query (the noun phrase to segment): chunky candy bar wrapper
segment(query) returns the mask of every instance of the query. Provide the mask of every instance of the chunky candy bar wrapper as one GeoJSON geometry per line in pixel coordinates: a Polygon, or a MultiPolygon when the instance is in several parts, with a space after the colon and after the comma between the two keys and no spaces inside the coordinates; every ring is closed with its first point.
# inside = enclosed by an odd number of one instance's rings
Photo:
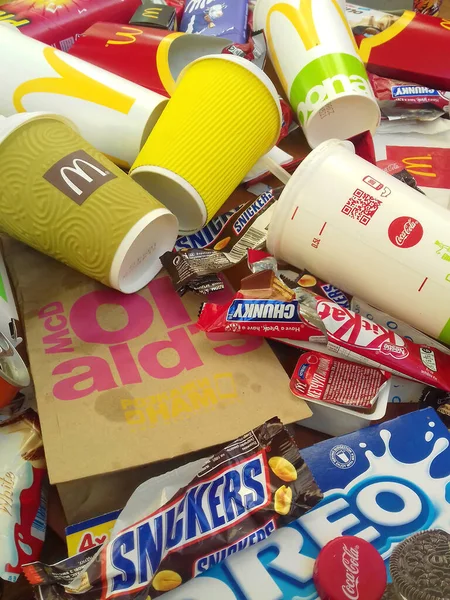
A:
{"type": "Polygon", "coordinates": [[[21,573],[23,564],[38,559],[45,538],[47,489],[45,460],[41,434],[37,415],[31,408],[0,422],[0,577],[6,580],[15,582],[21,573]]]}
{"type": "Polygon", "coordinates": [[[378,102],[388,102],[399,108],[404,108],[405,112],[425,106],[434,108],[445,113],[449,113],[450,96],[449,92],[437,90],[426,86],[409,83],[376,75],[370,72],[369,77],[375,95],[378,102]]]}
{"type": "Polygon", "coordinates": [[[290,301],[247,298],[243,297],[244,291],[238,293],[228,305],[205,303],[201,309],[197,326],[202,330],[210,333],[231,332],[281,339],[325,343],[330,350],[356,362],[383,369],[401,377],[412,379],[450,392],[450,355],[436,348],[426,344],[418,344],[400,336],[393,331],[368,319],[334,302],[307,292],[290,301]]]}
{"type": "Polygon", "coordinates": [[[117,597],[141,600],[153,599],[173,589],[235,553],[265,539],[277,529],[302,515],[318,504],[323,497],[293,440],[278,418],[274,418],[236,440],[206,462],[192,482],[177,492],[168,503],[142,520],[118,532],[97,554],[84,570],[78,570],[73,580],[74,569],[78,569],[77,559],[86,564],[86,554],[82,554],[52,566],[35,563],[26,566],[23,571],[33,585],[40,585],[40,598],[45,599],[78,599],[81,592],[86,600],[108,599],[117,597]],[[67,576],[72,572],[72,580],[67,576]]]}
{"type": "Polygon", "coordinates": [[[383,371],[314,351],[303,351],[298,361],[291,379],[290,386],[291,391],[294,395],[305,399],[322,401],[329,404],[366,409],[371,409],[384,385],[390,379],[391,375],[383,371]]]}

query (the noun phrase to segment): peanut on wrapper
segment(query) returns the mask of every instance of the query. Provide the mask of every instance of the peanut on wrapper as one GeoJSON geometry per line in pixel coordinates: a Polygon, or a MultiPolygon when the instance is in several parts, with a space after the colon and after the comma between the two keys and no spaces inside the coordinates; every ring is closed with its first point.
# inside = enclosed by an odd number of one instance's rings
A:
{"type": "Polygon", "coordinates": [[[37,562],[26,566],[23,571],[33,585],[39,585],[41,600],[95,600],[99,598],[119,596],[123,600],[153,600],[206,570],[229,555],[263,540],[280,527],[296,519],[315,506],[323,497],[295,443],[278,418],[273,418],[230,444],[209,459],[189,485],[179,490],[168,503],[142,520],[122,530],[99,550],[95,549],[50,566],[37,562]]]}

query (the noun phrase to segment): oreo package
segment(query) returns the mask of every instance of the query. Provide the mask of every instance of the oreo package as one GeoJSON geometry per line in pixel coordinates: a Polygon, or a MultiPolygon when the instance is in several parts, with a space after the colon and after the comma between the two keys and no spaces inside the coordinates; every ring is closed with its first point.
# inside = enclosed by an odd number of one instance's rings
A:
{"type": "Polygon", "coordinates": [[[233,554],[264,540],[279,528],[304,514],[319,503],[323,496],[301,456],[298,447],[278,418],[273,418],[230,444],[207,461],[189,484],[181,489],[162,507],[127,527],[120,530],[93,555],[91,550],[51,566],[37,562],[24,566],[24,572],[31,584],[40,586],[39,597],[43,600],[91,600],[115,598],[141,600],[154,599],[198,575],[233,554]]]}

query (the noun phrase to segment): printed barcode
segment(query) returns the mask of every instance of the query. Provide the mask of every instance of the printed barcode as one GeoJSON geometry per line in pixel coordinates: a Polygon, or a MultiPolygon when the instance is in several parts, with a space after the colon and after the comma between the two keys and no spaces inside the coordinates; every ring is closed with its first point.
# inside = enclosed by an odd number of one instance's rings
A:
{"type": "Polygon", "coordinates": [[[44,484],[41,496],[41,502],[32,526],[31,531],[32,536],[38,539],[44,539],[45,535],[47,516],[47,496],[44,484]]]}
{"type": "Polygon", "coordinates": [[[74,37],[70,37],[63,40],[60,40],[59,45],[60,43],[60,49],[65,52],[68,52],[71,48],[73,45],[75,41],[74,37]]]}
{"type": "Polygon", "coordinates": [[[267,231],[262,231],[251,226],[245,233],[242,238],[232,249],[227,255],[232,262],[238,262],[245,257],[248,249],[257,248],[264,243],[267,235],[267,231]]]}

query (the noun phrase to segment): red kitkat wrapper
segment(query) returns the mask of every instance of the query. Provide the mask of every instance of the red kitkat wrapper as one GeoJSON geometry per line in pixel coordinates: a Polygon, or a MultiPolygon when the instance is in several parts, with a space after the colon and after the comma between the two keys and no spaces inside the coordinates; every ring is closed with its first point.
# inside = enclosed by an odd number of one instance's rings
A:
{"type": "Polygon", "coordinates": [[[68,51],[78,35],[83,33],[89,26],[105,18],[115,23],[127,23],[141,3],[139,0],[16,0],[1,6],[0,12],[2,21],[11,23],[20,29],[22,33],[47,44],[52,45],[63,51],[68,51]]]}
{"type": "Polygon", "coordinates": [[[450,355],[424,344],[416,344],[332,301],[306,293],[301,298],[289,301],[266,299],[245,298],[240,291],[228,305],[206,304],[202,307],[197,325],[201,330],[212,333],[231,332],[281,339],[325,343],[332,350],[351,360],[386,370],[397,375],[419,381],[431,386],[450,391],[450,355]]]}

